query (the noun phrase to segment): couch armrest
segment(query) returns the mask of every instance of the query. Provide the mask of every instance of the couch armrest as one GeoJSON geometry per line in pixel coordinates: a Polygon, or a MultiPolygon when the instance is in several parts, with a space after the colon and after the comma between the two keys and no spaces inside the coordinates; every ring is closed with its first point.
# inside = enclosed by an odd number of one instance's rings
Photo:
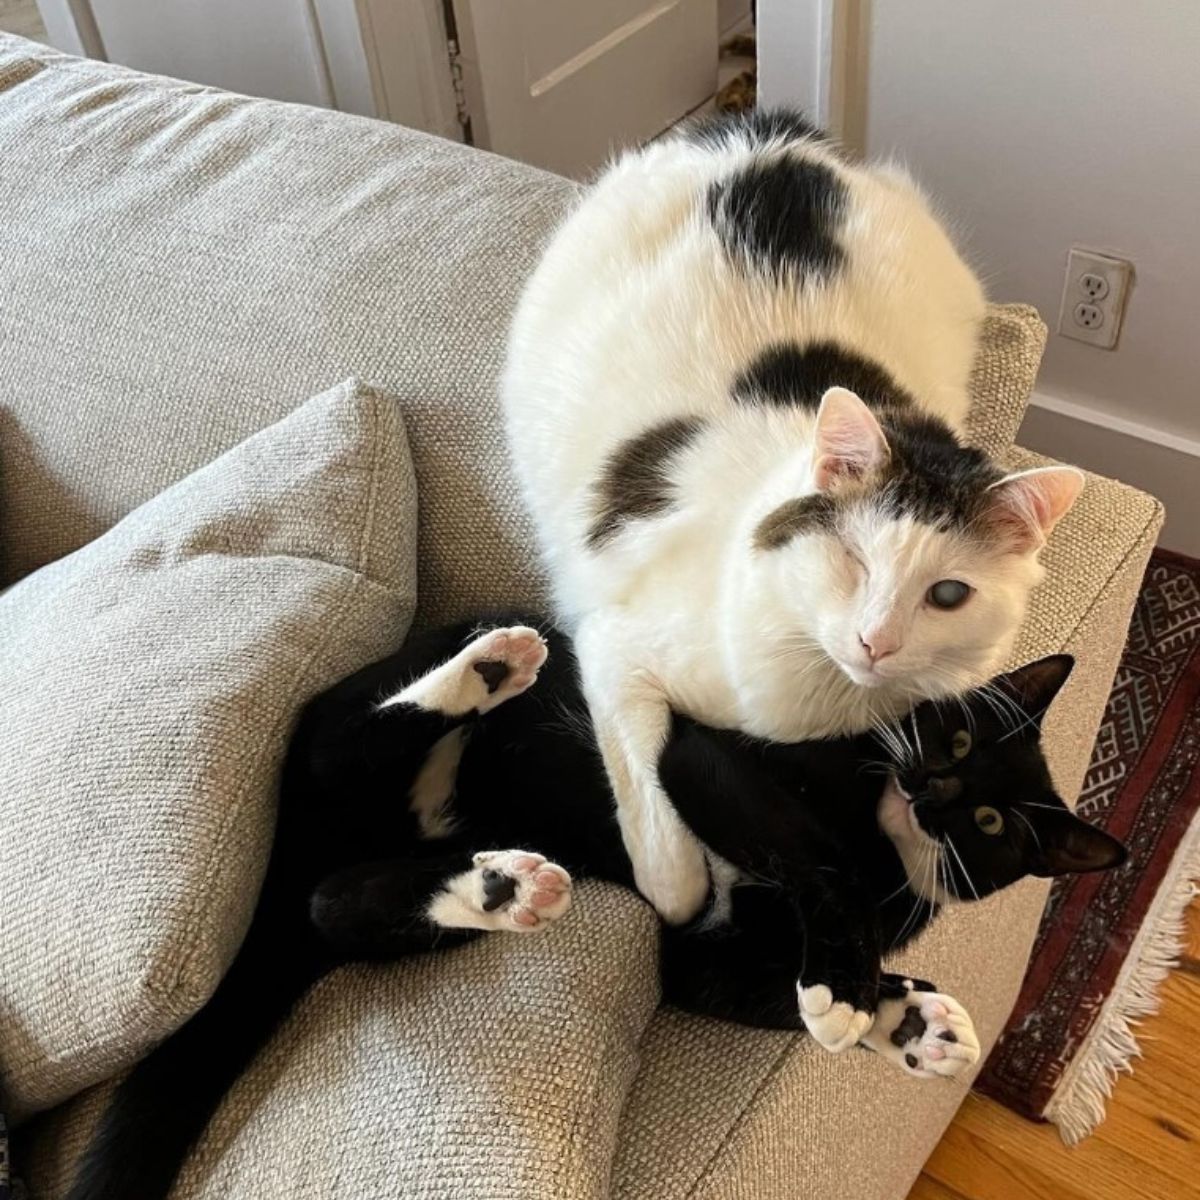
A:
{"type": "MultiPolygon", "coordinates": [[[[623,1118],[612,1194],[615,1200],[727,1200],[892,1200],[904,1196],[964,1097],[962,1087],[922,1086],[866,1053],[828,1054],[802,1035],[759,1032],[711,1022],[664,1008],[652,1023],[643,1048],[643,1062],[623,1118]]],[[[1013,663],[1061,650],[1075,654],[1078,665],[1045,721],[1046,746],[1058,788],[1072,802],[1078,792],[1128,629],[1130,613],[1164,514],[1158,501],[1124,485],[1091,475],[1080,502],[1056,530],[1045,553],[1046,582],[1035,592],[1013,663]]],[[[980,903],[955,906],[896,961],[896,968],[931,980],[964,1002],[974,1018],[986,1054],[1000,1033],[1015,1001],[1048,891],[1047,882],[1029,879],[980,903]]],[[[1049,461],[1015,447],[1002,457],[1016,469],[1049,461]]]]}
{"type": "Polygon", "coordinates": [[[970,384],[971,408],[968,417],[968,435],[971,442],[993,454],[1003,454],[1011,447],[1022,420],[1034,385],[1048,332],[1036,309],[1026,305],[990,306],[981,334],[981,342],[970,384]]]}

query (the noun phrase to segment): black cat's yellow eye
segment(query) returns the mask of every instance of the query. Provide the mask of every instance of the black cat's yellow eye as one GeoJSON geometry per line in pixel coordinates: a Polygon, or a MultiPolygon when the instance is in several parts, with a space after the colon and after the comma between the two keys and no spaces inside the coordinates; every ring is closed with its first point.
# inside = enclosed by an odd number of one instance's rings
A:
{"type": "Polygon", "coordinates": [[[927,601],[937,608],[948,611],[961,607],[969,597],[972,591],[970,585],[958,580],[946,579],[937,582],[930,587],[927,593],[927,601]]]}
{"type": "Polygon", "coordinates": [[[954,733],[951,743],[951,753],[954,760],[958,761],[964,759],[970,752],[972,745],[972,741],[970,733],[964,729],[954,733]]]}
{"type": "Polygon", "coordinates": [[[994,808],[987,806],[979,806],[974,811],[974,819],[980,830],[989,835],[998,835],[1003,831],[1004,823],[1002,815],[994,808]]]}

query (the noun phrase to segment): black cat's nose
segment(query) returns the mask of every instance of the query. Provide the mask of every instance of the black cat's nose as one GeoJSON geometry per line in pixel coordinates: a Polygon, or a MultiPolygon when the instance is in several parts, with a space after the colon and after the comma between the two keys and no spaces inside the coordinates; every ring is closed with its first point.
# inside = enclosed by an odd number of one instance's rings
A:
{"type": "Polygon", "coordinates": [[[962,793],[962,785],[960,780],[952,775],[948,777],[933,777],[928,781],[926,789],[930,801],[936,805],[946,805],[959,799],[962,793]]]}
{"type": "Polygon", "coordinates": [[[482,872],[483,909],[487,912],[492,912],[512,899],[516,893],[517,883],[513,877],[491,868],[487,868],[482,872]]]}

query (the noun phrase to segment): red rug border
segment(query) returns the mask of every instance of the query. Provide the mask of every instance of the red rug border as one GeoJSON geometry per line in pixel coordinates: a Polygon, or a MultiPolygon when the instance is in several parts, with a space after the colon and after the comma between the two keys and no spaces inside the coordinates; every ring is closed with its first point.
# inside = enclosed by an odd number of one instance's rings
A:
{"type": "MultiPolygon", "coordinates": [[[[1079,878],[1057,911],[1054,933],[1039,946],[1005,1031],[974,1086],[1032,1120],[1044,1120],[1043,1113],[1060,1082],[1063,1066],[1053,1071],[1052,1064],[1063,1059],[1062,1046],[1078,1045],[1093,1025],[1101,1006],[1077,1005],[1057,1027],[1066,1036],[1063,1043],[1038,1056],[1021,1081],[1003,1071],[1005,1037],[1038,1010],[1061,970],[1079,966],[1068,961],[1068,952],[1090,908],[1105,885],[1105,876],[1079,878]]],[[[1100,958],[1089,963],[1085,984],[1074,984],[1079,994],[1108,997],[1174,859],[1178,845],[1200,809],[1200,760],[1176,787],[1170,811],[1158,820],[1153,848],[1144,863],[1141,878],[1129,896],[1100,958]]],[[[1154,727],[1120,787],[1122,795],[1136,787],[1142,797],[1161,775],[1174,748],[1197,722],[1188,718],[1200,702],[1200,645],[1194,645],[1154,723],[1154,727]]],[[[1200,579],[1200,559],[1156,547],[1146,567],[1147,581],[1156,566],[1170,566],[1200,579]]],[[[1136,831],[1142,805],[1123,813],[1120,824],[1106,826],[1119,835],[1136,831]]]]}

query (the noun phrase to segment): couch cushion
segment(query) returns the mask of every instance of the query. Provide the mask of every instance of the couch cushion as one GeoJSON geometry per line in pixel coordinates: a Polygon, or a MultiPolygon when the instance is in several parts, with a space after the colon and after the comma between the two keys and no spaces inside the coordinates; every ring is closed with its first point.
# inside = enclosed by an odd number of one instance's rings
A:
{"type": "MultiPolygon", "coordinates": [[[[499,606],[539,603],[543,590],[496,414],[496,387],[511,310],[546,238],[578,194],[577,184],[394,125],[225,93],[79,60],[0,34],[0,387],[0,501],[10,580],[80,546],[139,504],[338,377],[357,372],[402,399],[421,495],[421,614],[436,621],[499,606]]],[[[975,384],[976,434],[989,447],[1008,446],[1024,407],[1041,344],[1027,309],[993,311],[975,384]]]]}
{"type": "MultiPolygon", "coordinates": [[[[659,998],[650,907],[617,887],[587,882],[579,888],[575,909],[545,937],[489,937],[452,951],[391,966],[346,967],[319,985],[228,1096],[172,1193],[172,1200],[291,1200],[295,1197],[400,1198],[407,1200],[552,1200],[607,1200],[619,1113],[638,1062],[638,1042],[659,998]]],[[[111,1090],[104,1086],[48,1118],[27,1174],[34,1198],[55,1200],[65,1194],[75,1162],[111,1090]]]]}
{"type": "Polygon", "coordinates": [[[387,390],[402,401],[421,493],[422,604],[438,617],[531,598],[529,537],[495,419],[495,386],[509,313],[544,236],[576,195],[576,185],[504,160],[382,122],[235,95],[60,55],[0,34],[0,510],[9,581],[87,542],[141,503],[338,378],[354,373],[387,390]]]}
{"type": "Polygon", "coordinates": [[[970,382],[972,402],[968,417],[968,439],[995,456],[1007,452],[1016,437],[1035,383],[1047,335],[1047,329],[1036,309],[1026,305],[991,306],[981,334],[981,344],[970,382]]]}
{"type": "Polygon", "coordinates": [[[128,1065],[204,1003],[231,959],[251,914],[271,835],[276,776],[297,710],[317,691],[399,644],[414,608],[415,496],[401,419],[394,401],[350,383],[322,395],[134,512],[99,540],[30,576],[0,597],[0,811],[7,847],[0,861],[0,893],[7,897],[0,993],[0,1049],[7,1106],[16,1116],[52,1104],[128,1065]]]}

